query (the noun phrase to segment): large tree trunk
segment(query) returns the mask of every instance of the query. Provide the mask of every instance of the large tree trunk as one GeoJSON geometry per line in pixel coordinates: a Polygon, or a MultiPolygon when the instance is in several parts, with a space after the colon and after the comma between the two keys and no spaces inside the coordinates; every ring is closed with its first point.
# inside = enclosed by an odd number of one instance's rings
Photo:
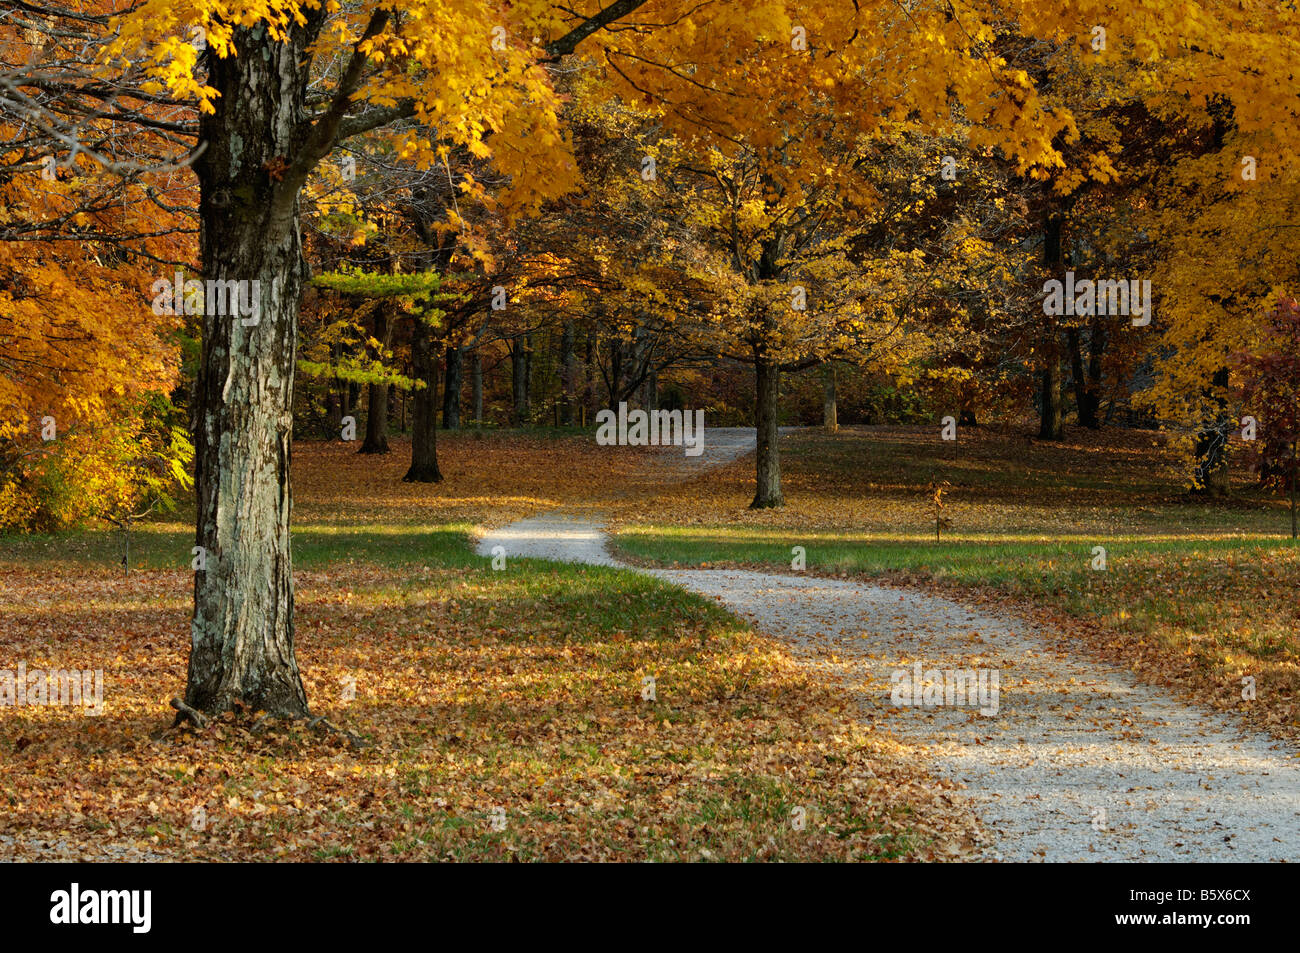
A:
{"type": "Polygon", "coordinates": [[[444,384],[443,407],[443,429],[456,429],[460,427],[460,398],[463,382],[463,353],[460,347],[448,346],[446,353],[446,378],[444,384]]]}
{"type": "Polygon", "coordinates": [[[272,42],[263,30],[235,29],[236,55],[223,59],[209,55],[209,84],[219,91],[212,114],[199,116],[198,139],[208,145],[195,167],[200,185],[200,251],[206,280],[252,282],[257,318],[218,314],[210,301],[204,309],[202,355],[198,375],[198,425],[196,433],[196,543],[206,551],[205,568],[196,572],[186,704],[207,714],[230,710],[238,704],[288,718],[310,713],[294,650],[290,467],[298,308],[303,277],[297,183],[281,181],[270,172],[300,148],[295,128],[303,118],[307,71],[299,66],[321,23],[320,12],[307,12],[307,26],[289,26],[287,42],[272,42]]]}
{"type": "Polygon", "coordinates": [[[778,416],[780,371],[778,365],[767,356],[765,347],[755,346],[757,452],[756,457],[756,495],[749,508],[756,509],[782,506],[784,502],[781,487],[778,440],[778,416]]]}
{"type": "Polygon", "coordinates": [[[574,388],[576,373],[574,344],[575,340],[574,322],[565,322],[561,336],[559,357],[561,380],[560,422],[561,426],[573,426],[575,414],[575,399],[574,388]]]}
{"type": "Polygon", "coordinates": [[[473,352],[471,375],[473,421],[477,425],[481,425],[483,417],[483,372],[481,352],[476,346],[473,352]]]}
{"type": "Polygon", "coordinates": [[[830,433],[836,433],[838,429],[836,378],[835,369],[832,363],[828,362],[823,365],[822,370],[824,398],[823,407],[823,425],[825,430],[830,433]]]}
{"type": "Polygon", "coordinates": [[[437,412],[439,367],[432,331],[424,321],[416,317],[412,333],[412,360],[414,377],[426,385],[414,390],[412,414],[412,462],[403,480],[407,482],[437,483],[443,480],[437,462],[437,412]]]}

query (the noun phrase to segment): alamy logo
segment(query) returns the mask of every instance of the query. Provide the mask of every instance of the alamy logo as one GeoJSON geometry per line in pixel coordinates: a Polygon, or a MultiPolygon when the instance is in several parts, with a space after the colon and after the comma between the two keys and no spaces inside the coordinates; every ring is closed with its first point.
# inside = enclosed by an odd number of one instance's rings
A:
{"type": "Polygon", "coordinates": [[[891,676],[891,704],[902,707],[978,706],[980,714],[988,716],[996,715],[999,708],[1000,678],[998,670],[948,669],[932,669],[924,671],[921,661],[916,661],[911,669],[896,669],[891,676]]]}
{"type": "Polygon", "coordinates": [[[149,289],[153,295],[152,310],[155,315],[210,315],[239,317],[243,326],[254,326],[260,323],[261,309],[261,280],[186,279],[177,271],[173,280],[158,278],[149,289]]]}
{"type": "Polygon", "coordinates": [[[96,924],[127,924],[133,926],[133,932],[139,934],[148,933],[151,928],[151,890],[145,890],[81,890],[78,883],[73,882],[69,890],[59,890],[52,893],[50,898],[52,905],[50,916],[51,923],[61,925],[96,924]]]}
{"type": "Polygon", "coordinates": [[[1047,281],[1042,288],[1047,297],[1043,303],[1043,313],[1048,316],[1073,316],[1116,315],[1133,316],[1132,326],[1145,326],[1151,322],[1151,280],[1099,280],[1084,279],[1076,282],[1073,271],[1067,271],[1064,283],[1054,279],[1047,281]]]}
{"type": "Polygon", "coordinates": [[[596,440],[598,445],[660,446],[679,445],[685,447],[685,456],[698,456],[703,452],[704,411],[652,411],[638,410],[628,411],[626,402],[620,402],[617,415],[610,408],[599,411],[596,416],[597,429],[596,440]]]}
{"type": "Polygon", "coordinates": [[[52,670],[36,669],[28,670],[25,662],[19,662],[16,670],[0,669],[0,707],[47,706],[84,706],[88,715],[103,715],[103,670],[52,670]]]}

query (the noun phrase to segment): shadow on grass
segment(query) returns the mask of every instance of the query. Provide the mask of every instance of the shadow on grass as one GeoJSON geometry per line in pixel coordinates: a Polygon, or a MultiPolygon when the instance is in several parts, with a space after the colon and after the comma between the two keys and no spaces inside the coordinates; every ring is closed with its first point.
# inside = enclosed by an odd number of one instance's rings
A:
{"type": "MultiPolygon", "coordinates": [[[[329,565],[363,563],[384,567],[416,565],[443,568],[471,568],[483,562],[470,551],[471,528],[467,523],[432,526],[404,525],[351,527],[309,524],[294,528],[292,536],[294,568],[315,570],[329,565]]],[[[72,568],[121,568],[126,548],[126,535],[119,529],[76,530],[52,534],[0,535],[0,569],[32,569],[61,566],[72,568]]],[[[129,540],[131,570],[163,570],[188,569],[193,558],[193,528],[173,522],[156,522],[132,527],[129,540]]]]}

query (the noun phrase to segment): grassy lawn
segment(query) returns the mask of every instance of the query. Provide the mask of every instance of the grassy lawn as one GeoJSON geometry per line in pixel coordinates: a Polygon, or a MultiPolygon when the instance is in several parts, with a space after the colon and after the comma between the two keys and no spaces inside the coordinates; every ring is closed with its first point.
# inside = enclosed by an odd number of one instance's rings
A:
{"type": "Polygon", "coordinates": [[[142,524],[133,535],[132,572],[123,575],[116,530],[0,539],[0,667],[104,669],[105,711],[99,718],[59,707],[0,709],[5,782],[0,797],[0,837],[13,838],[20,858],[44,842],[43,857],[97,856],[100,848],[132,846],[170,859],[508,860],[905,859],[957,857],[974,843],[975,825],[908,751],[861,728],[840,698],[811,682],[783,651],[707,601],[630,572],[515,560],[498,572],[468,549],[473,527],[506,521],[552,505],[616,501],[642,480],[638,451],[595,454],[587,441],[492,434],[480,439],[461,434],[444,444],[445,484],[402,485],[406,447],[382,458],[360,458],[338,445],[299,444],[295,451],[298,656],[313,709],[364,740],[359,749],[337,735],[234,713],[203,731],[171,730],[167,699],[183,693],[191,585],[188,514],[142,524]]]}
{"type": "Polygon", "coordinates": [[[1142,432],[1077,433],[1064,445],[1040,444],[1011,433],[966,428],[957,447],[939,442],[936,428],[853,428],[832,436],[809,430],[782,438],[782,462],[787,508],[754,513],[744,509],[752,495],[752,463],[746,460],[697,482],[621,508],[617,546],[633,560],[683,566],[763,566],[791,571],[793,547],[802,546],[810,573],[870,577],[889,583],[956,589],[971,599],[998,602],[1043,615],[1069,628],[1081,646],[1121,662],[1151,681],[1176,685],[1202,702],[1239,711],[1253,723],[1296,738],[1299,683],[1300,551],[1289,538],[1289,519],[1283,501],[1261,497],[1242,480],[1229,503],[1206,503],[1187,494],[1157,434],[1142,432]],[[936,542],[932,486],[945,483],[943,516],[952,522],[936,542]],[[1244,676],[1256,678],[1256,700],[1242,699],[1244,676]],[[1105,548],[1106,571],[1092,569],[1096,546],[1105,548]]]}

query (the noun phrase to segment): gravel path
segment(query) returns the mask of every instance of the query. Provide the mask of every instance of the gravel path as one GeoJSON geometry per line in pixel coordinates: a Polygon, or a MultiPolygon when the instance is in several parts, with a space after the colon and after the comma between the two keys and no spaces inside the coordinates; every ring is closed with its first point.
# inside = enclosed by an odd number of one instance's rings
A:
{"type": "MultiPolygon", "coordinates": [[[[1054,636],[1008,614],[989,614],[928,593],[890,589],[852,581],[734,570],[646,570],[654,575],[717,600],[767,633],[784,641],[802,662],[858,700],[863,720],[928,754],[932,770],[959,782],[990,835],[986,858],[1019,861],[1300,861],[1300,761],[1286,746],[1263,735],[1243,733],[1230,717],[1190,707],[1134,680],[1128,672],[1071,655],[1054,636]],[[926,704],[920,685],[943,683],[945,670],[983,673],[984,696],[964,698],[955,690],[949,704],[926,704]],[[910,688],[920,663],[919,705],[905,705],[906,695],[895,696],[894,679],[910,688]]],[[[495,531],[480,541],[480,555],[502,545],[507,554],[612,565],[600,524],[551,512],[495,531]]],[[[680,454],[660,453],[668,481],[732,459],[753,449],[753,430],[722,432],[710,429],[704,454],[684,466],[680,454]]]]}
{"type": "MultiPolygon", "coordinates": [[[[586,518],[552,510],[492,531],[481,539],[476,550],[482,556],[503,555],[507,558],[523,557],[614,566],[619,565],[605,549],[605,533],[599,523],[586,518]]],[[[756,442],[753,428],[707,428],[702,453],[697,456],[685,456],[679,448],[661,448],[649,458],[656,474],[662,474],[667,482],[683,481],[754,451],[756,442]]]]}

